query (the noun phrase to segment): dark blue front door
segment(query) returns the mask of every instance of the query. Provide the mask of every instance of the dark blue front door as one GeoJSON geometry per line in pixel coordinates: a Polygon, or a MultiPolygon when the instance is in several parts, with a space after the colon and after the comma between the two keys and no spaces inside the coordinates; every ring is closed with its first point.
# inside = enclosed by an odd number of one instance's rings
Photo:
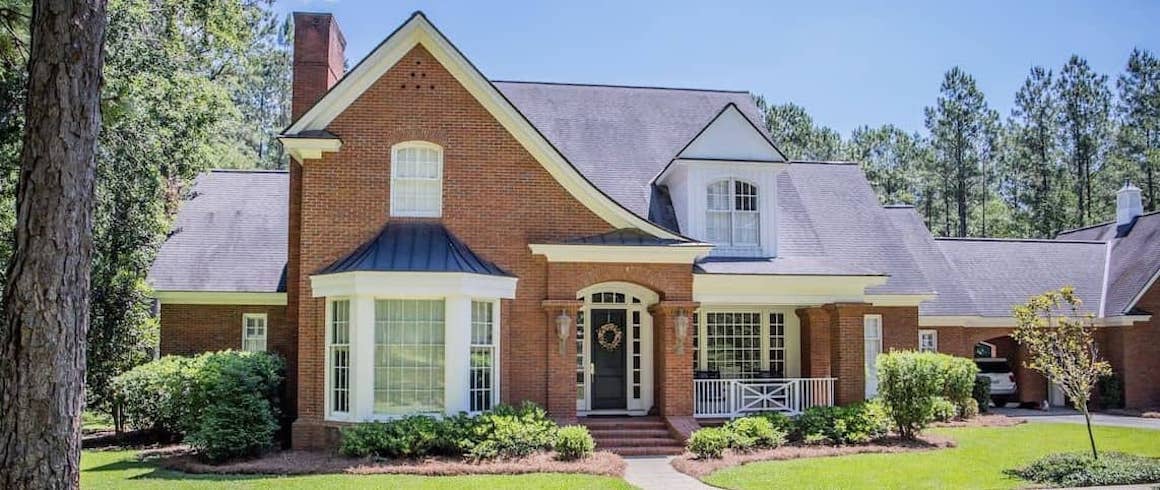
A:
{"type": "Polygon", "coordinates": [[[591,390],[591,410],[622,410],[627,408],[626,390],[627,384],[627,351],[626,347],[628,336],[626,325],[626,309],[591,309],[590,320],[592,340],[590,344],[590,358],[594,368],[591,390]],[[616,336],[616,332],[620,333],[618,341],[612,346],[616,336]]]}

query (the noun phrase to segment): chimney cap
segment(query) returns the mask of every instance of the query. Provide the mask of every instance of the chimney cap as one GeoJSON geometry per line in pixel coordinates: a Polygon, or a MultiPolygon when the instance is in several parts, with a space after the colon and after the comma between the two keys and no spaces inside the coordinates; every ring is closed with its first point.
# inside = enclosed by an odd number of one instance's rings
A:
{"type": "Polygon", "coordinates": [[[1125,181],[1125,185],[1117,192],[1132,191],[1140,191],[1141,189],[1136,186],[1132,183],[1130,179],[1125,181]]]}

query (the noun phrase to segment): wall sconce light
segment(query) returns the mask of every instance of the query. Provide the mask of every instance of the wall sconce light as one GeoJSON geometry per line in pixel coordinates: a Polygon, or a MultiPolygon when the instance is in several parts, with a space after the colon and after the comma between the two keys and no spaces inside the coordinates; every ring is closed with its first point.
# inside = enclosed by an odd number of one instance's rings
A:
{"type": "Polygon", "coordinates": [[[675,319],[676,351],[679,354],[683,354],[685,342],[688,334],[690,320],[686,311],[682,309],[679,310],[675,319]]]}
{"type": "Polygon", "coordinates": [[[556,317],[556,321],[557,335],[559,343],[559,351],[561,355],[565,354],[566,348],[566,342],[569,337],[569,333],[571,325],[571,318],[562,309],[560,315],[556,317]]]}

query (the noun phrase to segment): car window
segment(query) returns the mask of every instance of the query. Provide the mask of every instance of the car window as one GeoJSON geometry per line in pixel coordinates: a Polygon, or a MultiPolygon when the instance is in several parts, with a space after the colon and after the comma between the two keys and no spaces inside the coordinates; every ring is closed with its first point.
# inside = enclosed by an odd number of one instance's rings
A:
{"type": "Polygon", "coordinates": [[[977,363],[981,373],[1009,373],[1011,370],[1006,362],[998,361],[981,361],[977,363]]]}

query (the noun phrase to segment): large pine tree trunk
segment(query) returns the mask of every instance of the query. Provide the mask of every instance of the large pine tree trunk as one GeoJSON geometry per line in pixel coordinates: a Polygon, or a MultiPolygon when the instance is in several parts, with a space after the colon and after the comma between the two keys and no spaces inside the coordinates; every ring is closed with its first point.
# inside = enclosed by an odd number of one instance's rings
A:
{"type": "Polygon", "coordinates": [[[79,484],[80,417],[84,396],[85,345],[88,322],[92,214],[95,172],[95,143],[100,123],[99,98],[106,23],[105,0],[35,0],[32,12],[26,123],[17,196],[15,246],[3,299],[3,316],[0,322],[0,489],[78,488],[79,484]]]}

